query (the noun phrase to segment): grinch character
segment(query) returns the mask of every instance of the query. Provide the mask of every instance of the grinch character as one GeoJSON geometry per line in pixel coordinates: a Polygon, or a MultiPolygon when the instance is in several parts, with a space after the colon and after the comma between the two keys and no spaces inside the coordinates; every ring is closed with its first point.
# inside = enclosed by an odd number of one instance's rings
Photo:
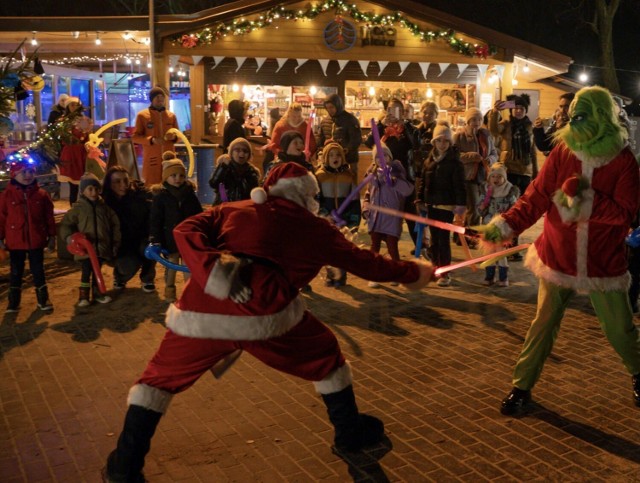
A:
{"type": "Polygon", "coordinates": [[[587,292],[604,333],[631,375],[635,404],[640,407],[640,336],[635,326],[627,293],[629,278],[625,256],[624,240],[639,205],[640,181],[638,165],[626,141],[626,132],[617,119],[612,98],[608,90],[598,87],[587,87],[578,92],[569,109],[570,122],[555,134],[555,146],[538,175],[515,205],[508,211],[496,217],[485,227],[484,236],[487,241],[497,243],[510,240],[534,224],[541,216],[545,216],[543,231],[528,251],[525,263],[539,278],[538,310],[526,336],[523,348],[514,370],[512,392],[502,401],[501,412],[506,415],[516,414],[531,401],[531,390],[539,378],[545,361],[552,349],[567,305],[576,292],[587,292]]]}
{"type": "Polygon", "coordinates": [[[398,281],[415,290],[425,286],[432,277],[433,266],[412,261],[393,261],[359,248],[350,242],[328,221],[315,215],[319,205],[314,199],[319,190],[315,176],[296,163],[282,163],[272,169],[262,188],[253,189],[251,200],[225,203],[185,220],[173,230],[179,251],[192,273],[179,300],[168,309],[166,320],[167,332],[158,350],[141,377],[129,392],[128,409],[117,447],[109,456],[104,478],[109,481],[143,481],[142,468],[156,427],[174,395],[187,389],[209,370],[228,366],[242,350],[271,367],[313,382],[322,397],[335,430],[334,446],[338,452],[351,452],[379,442],[384,434],[383,422],[375,417],[359,413],[351,381],[351,371],[332,332],[306,309],[299,292],[329,263],[367,279],[379,281],[398,281]]]}

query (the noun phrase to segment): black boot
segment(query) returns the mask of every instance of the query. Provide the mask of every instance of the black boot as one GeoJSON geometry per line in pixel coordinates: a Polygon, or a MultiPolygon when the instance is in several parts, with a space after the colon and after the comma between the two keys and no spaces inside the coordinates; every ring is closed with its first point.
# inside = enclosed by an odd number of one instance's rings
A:
{"type": "Polygon", "coordinates": [[[53,306],[49,300],[47,285],[44,285],[36,289],[36,293],[37,301],[38,308],[43,311],[49,311],[53,310],[53,306]]]}
{"type": "Polygon", "coordinates": [[[21,287],[9,287],[8,298],[9,303],[5,312],[10,313],[17,312],[19,309],[21,298],[21,287]]]}
{"type": "Polygon", "coordinates": [[[348,387],[336,393],[321,395],[327,407],[329,418],[335,429],[334,445],[337,451],[357,452],[366,447],[374,445],[380,442],[384,435],[384,425],[380,420],[372,416],[358,413],[352,386],[348,387]]]}
{"type": "Polygon", "coordinates": [[[633,392],[635,404],[636,406],[640,407],[640,373],[633,376],[632,377],[633,392]]]}
{"type": "Polygon", "coordinates": [[[525,406],[529,404],[531,400],[531,392],[527,390],[522,390],[514,386],[510,393],[503,400],[501,404],[501,413],[504,415],[513,415],[525,408],[525,406]]]}
{"type": "Polygon", "coordinates": [[[124,427],[118,441],[117,448],[109,455],[104,476],[105,481],[117,483],[145,482],[142,471],[144,466],[144,459],[150,448],[151,439],[162,414],[136,405],[130,405],[125,418],[124,427]]]}

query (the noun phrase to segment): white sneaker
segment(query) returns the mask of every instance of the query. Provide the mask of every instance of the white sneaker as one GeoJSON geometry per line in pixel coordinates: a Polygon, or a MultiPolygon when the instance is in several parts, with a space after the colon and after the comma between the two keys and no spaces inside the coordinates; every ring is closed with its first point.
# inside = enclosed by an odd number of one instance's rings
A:
{"type": "Polygon", "coordinates": [[[507,287],[509,286],[509,282],[507,278],[506,280],[498,281],[497,284],[500,287],[507,287]]]}
{"type": "Polygon", "coordinates": [[[397,282],[393,281],[395,282],[390,282],[390,285],[393,286],[399,286],[400,284],[401,283],[397,282]]]}
{"type": "Polygon", "coordinates": [[[90,301],[87,299],[81,299],[77,302],[77,306],[80,307],[86,307],[90,305],[90,301]]]}
{"type": "Polygon", "coordinates": [[[94,297],[94,301],[99,302],[97,303],[103,304],[110,303],[112,300],[112,298],[107,295],[102,295],[94,297]]]}
{"type": "Polygon", "coordinates": [[[438,280],[437,285],[440,287],[449,287],[451,284],[451,279],[449,275],[447,274],[438,280]]]}
{"type": "Polygon", "coordinates": [[[381,285],[377,282],[372,281],[368,282],[368,287],[371,288],[379,288],[380,286],[381,285]]]}

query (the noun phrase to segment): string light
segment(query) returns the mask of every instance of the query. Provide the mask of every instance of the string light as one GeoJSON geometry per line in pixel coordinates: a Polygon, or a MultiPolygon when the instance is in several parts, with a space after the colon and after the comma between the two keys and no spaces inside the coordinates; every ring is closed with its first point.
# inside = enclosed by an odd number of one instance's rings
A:
{"type": "Polygon", "coordinates": [[[132,37],[132,36],[127,30],[123,36],[124,39],[127,40],[131,39],[132,37]]]}
{"type": "Polygon", "coordinates": [[[581,74],[580,72],[579,78],[580,82],[586,83],[589,79],[589,77],[586,72],[582,72],[581,74]]]}
{"type": "Polygon", "coordinates": [[[31,45],[33,46],[37,46],[38,44],[38,42],[36,38],[36,33],[34,30],[33,35],[31,41],[31,45]]]}
{"type": "Polygon", "coordinates": [[[375,96],[376,91],[374,86],[370,86],[368,92],[371,97],[375,96]]]}
{"type": "Polygon", "coordinates": [[[96,32],[96,36],[95,43],[97,45],[101,45],[102,43],[102,42],[100,38],[99,32],[96,32]]]}
{"type": "Polygon", "coordinates": [[[527,62],[523,68],[523,72],[528,73],[530,71],[530,67],[529,66],[527,62]]]}
{"type": "Polygon", "coordinates": [[[78,31],[73,31],[72,33],[71,31],[72,38],[77,39],[79,38],[80,34],[80,32],[78,31]]]}

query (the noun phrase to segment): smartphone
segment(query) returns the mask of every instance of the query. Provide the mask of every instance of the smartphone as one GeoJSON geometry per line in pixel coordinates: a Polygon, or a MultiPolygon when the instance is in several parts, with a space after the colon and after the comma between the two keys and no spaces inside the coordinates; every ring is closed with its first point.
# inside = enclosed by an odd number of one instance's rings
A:
{"type": "Polygon", "coordinates": [[[515,101],[513,100],[508,100],[510,101],[505,101],[500,104],[500,108],[503,109],[512,109],[516,107],[515,101]]]}

